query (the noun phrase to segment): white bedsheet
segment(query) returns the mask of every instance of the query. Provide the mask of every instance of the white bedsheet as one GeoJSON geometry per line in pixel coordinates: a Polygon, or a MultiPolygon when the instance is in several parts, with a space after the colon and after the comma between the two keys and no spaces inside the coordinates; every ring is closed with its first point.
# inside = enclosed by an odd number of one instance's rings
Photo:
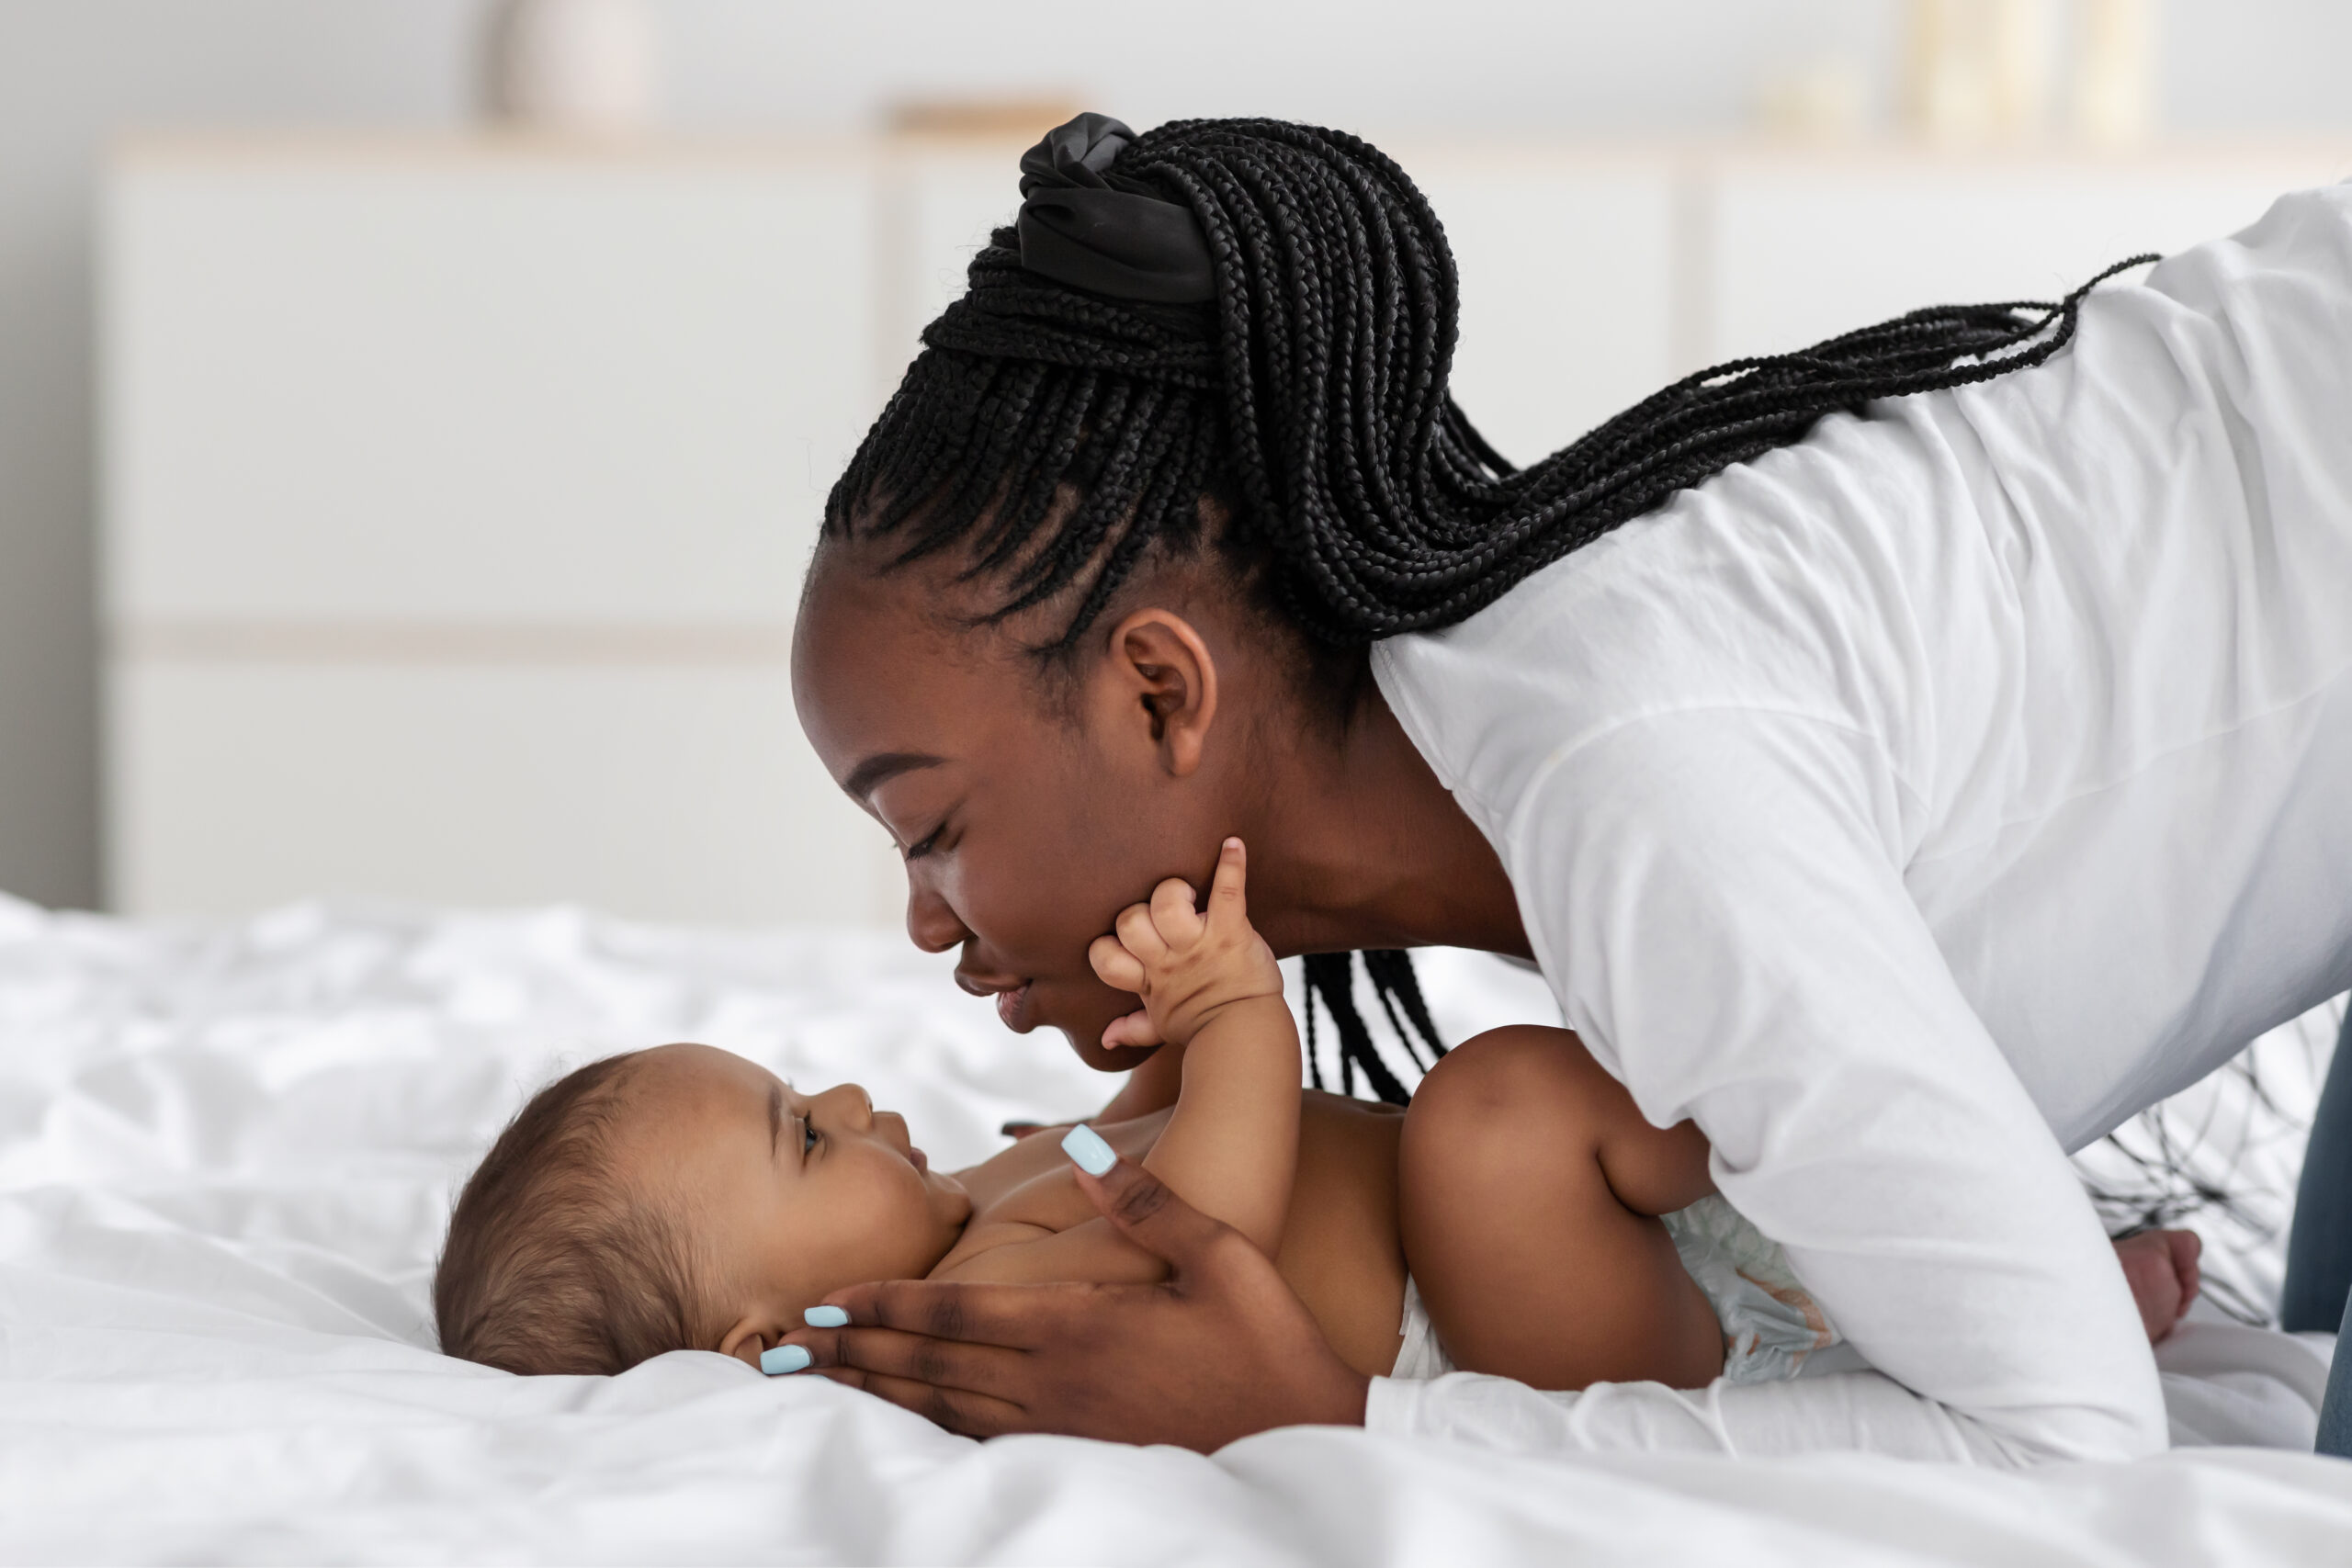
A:
{"type": "MultiPolygon", "coordinates": [[[[49,914],[0,898],[0,1554],[8,1560],[1439,1562],[1485,1560],[2026,1562],[2352,1562],[2352,1466],[2283,1450],[2189,1450],[2138,1464],[2000,1475],[1845,1456],[1757,1464],[1633,1458],[1566,1463],[1317,1428],[1266,1434],[1209,1457],[1042,1438],[972,1445],[870,1398],[813,1380],[766,1380],[717,1355],[672,1355],[615,1380],[514,1380],[432,1352],[425,1285],[450,1191],[521,1094],[566,1061],[670,1038],[704,1038],[819,1084],[854,1076],[908,1115],[934,1158],[984,1155],[1008,1115],[1082,1113],[1104,1089],[1051,1038],[1012,1041],[930,961],[883,935],[730,937],[646,931],[562,910],[488,918],[288,908],[236,927],[162,929],[49,914]]],[[[2249,1355],[2220,1328],[2183,1342],[2173,1410],[2185,1433],[2307,1432],[2318,1353],[2272,1336],[2249,1355]]],[[[1426,966],[1441,1021],[1457,1034],[1496,1021],[1547,1016],[1540,982],[1450,955],[1426,966]]]]}

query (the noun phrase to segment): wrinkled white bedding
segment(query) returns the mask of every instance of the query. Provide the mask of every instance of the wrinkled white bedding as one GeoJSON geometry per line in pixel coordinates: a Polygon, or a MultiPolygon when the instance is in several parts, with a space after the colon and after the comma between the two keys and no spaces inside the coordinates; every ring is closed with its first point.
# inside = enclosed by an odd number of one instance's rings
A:
{"type": "MultiPolygon", "coordinates": [[[[1006,1116],[1084,1112],[1105,1087],[1050,1038],[1014,1041],[898,938],[852,933],[735,937],[644,931],[563,910],[487,918],[287,909],[237,927],[162,929],[60,916],[0,898],[0,1555],[9,1560],[1045,1561],[1656,1561],[2248,1562],[2352,1561],[2352,1466],[2278,1450],[2186,1450],[2140,1464],[1997,1475],[1846,1456],[1757,1464],[1647,1458],[1568,1463],[1333,1430],[1280,1431],[1213,1457],[1037,1438],[975,1446],[867,1397],[812,1380],[767,1381],[717,1355],[673,1355],[616,1380],[515,1380],[433,1353],[425,1287],[449,1192],[521,1094],[566,1061],[668,1038],[699,1038],[752,1055],[811,1084],[859,1078],[944,1161],[985,1155],[1006,1116]]],[[[2218,1328],[2177,1368],[2175,1417],[2218,1432],[2308,1421],[2312,1355],[2280,1338],[2249,1359],[2218,1328]]],[[[1482,961],[1441,954],[1425,965],[1440,1022],[1456,1036],[1492,1022],[1551,1016],[1541,984],[1482,961]]]]}

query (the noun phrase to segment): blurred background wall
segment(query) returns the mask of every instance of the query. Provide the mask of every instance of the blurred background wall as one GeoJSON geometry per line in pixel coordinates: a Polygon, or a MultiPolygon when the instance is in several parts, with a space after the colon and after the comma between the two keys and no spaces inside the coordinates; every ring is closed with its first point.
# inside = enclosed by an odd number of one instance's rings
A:
{"type": "MultiPolygon", "coordinates": [[[[977,6],[947,0],[653,0],[657,129],[692,133],[863,136],[909,101],[1020,97],[1083,101],[1145,125],[1180,114],[1262,113],[1333,123],[1407,141],[1646,141],[1798,128],[1866,142],[1901,134],[1914,6],[1890,0],[1193,0],[1180,7],[977,6]]],[[[473,121],[482,102],[486,6],[476,0],[0,0],[0,889],[55,904],[95,905],[103,895],[100,643],[96,613],[94,232],[101,159],[123,133],[152,129],[448,130],[473,121]]],[[[2151,6],[2158,45],[2148,118],[2161,140],[2189,144],[2352,133],[2352,6],[2340,0],[2165,0],[2151,6]]]]}

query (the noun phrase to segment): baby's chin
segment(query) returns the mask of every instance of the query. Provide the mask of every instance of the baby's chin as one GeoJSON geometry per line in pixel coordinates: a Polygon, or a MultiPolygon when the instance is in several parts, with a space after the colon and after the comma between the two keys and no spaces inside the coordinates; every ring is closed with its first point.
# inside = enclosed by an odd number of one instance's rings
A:
{"type": "Polygon", "coordinates": [[[967,1190],[956,1176],[934,1169],[924,1172],[924,1179],[931,1197],[933,1213],[944,1222],[953,1225],[958,1233],[970,1218],[973,1212],[973,1204],[967,1190]]]}

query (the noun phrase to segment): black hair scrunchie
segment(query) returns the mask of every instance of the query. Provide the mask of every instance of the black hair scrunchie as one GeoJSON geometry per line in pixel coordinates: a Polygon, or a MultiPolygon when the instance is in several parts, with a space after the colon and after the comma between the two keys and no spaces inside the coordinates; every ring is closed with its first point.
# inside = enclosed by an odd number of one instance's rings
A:
{"type": "Polygon", "coordinates": [[[1190,206],[1165,198],[1143,181],[1107,173],[1116,155],[1136,138],[1129,127],[1108,116],[1085,112],[1054,130],[1021,158],[1023,204],[1016,222],[1023,267],[1059,282],[1119,299],[1193,305],[1215,299],[1215,284],[1206,236],[1190,206]]]}

